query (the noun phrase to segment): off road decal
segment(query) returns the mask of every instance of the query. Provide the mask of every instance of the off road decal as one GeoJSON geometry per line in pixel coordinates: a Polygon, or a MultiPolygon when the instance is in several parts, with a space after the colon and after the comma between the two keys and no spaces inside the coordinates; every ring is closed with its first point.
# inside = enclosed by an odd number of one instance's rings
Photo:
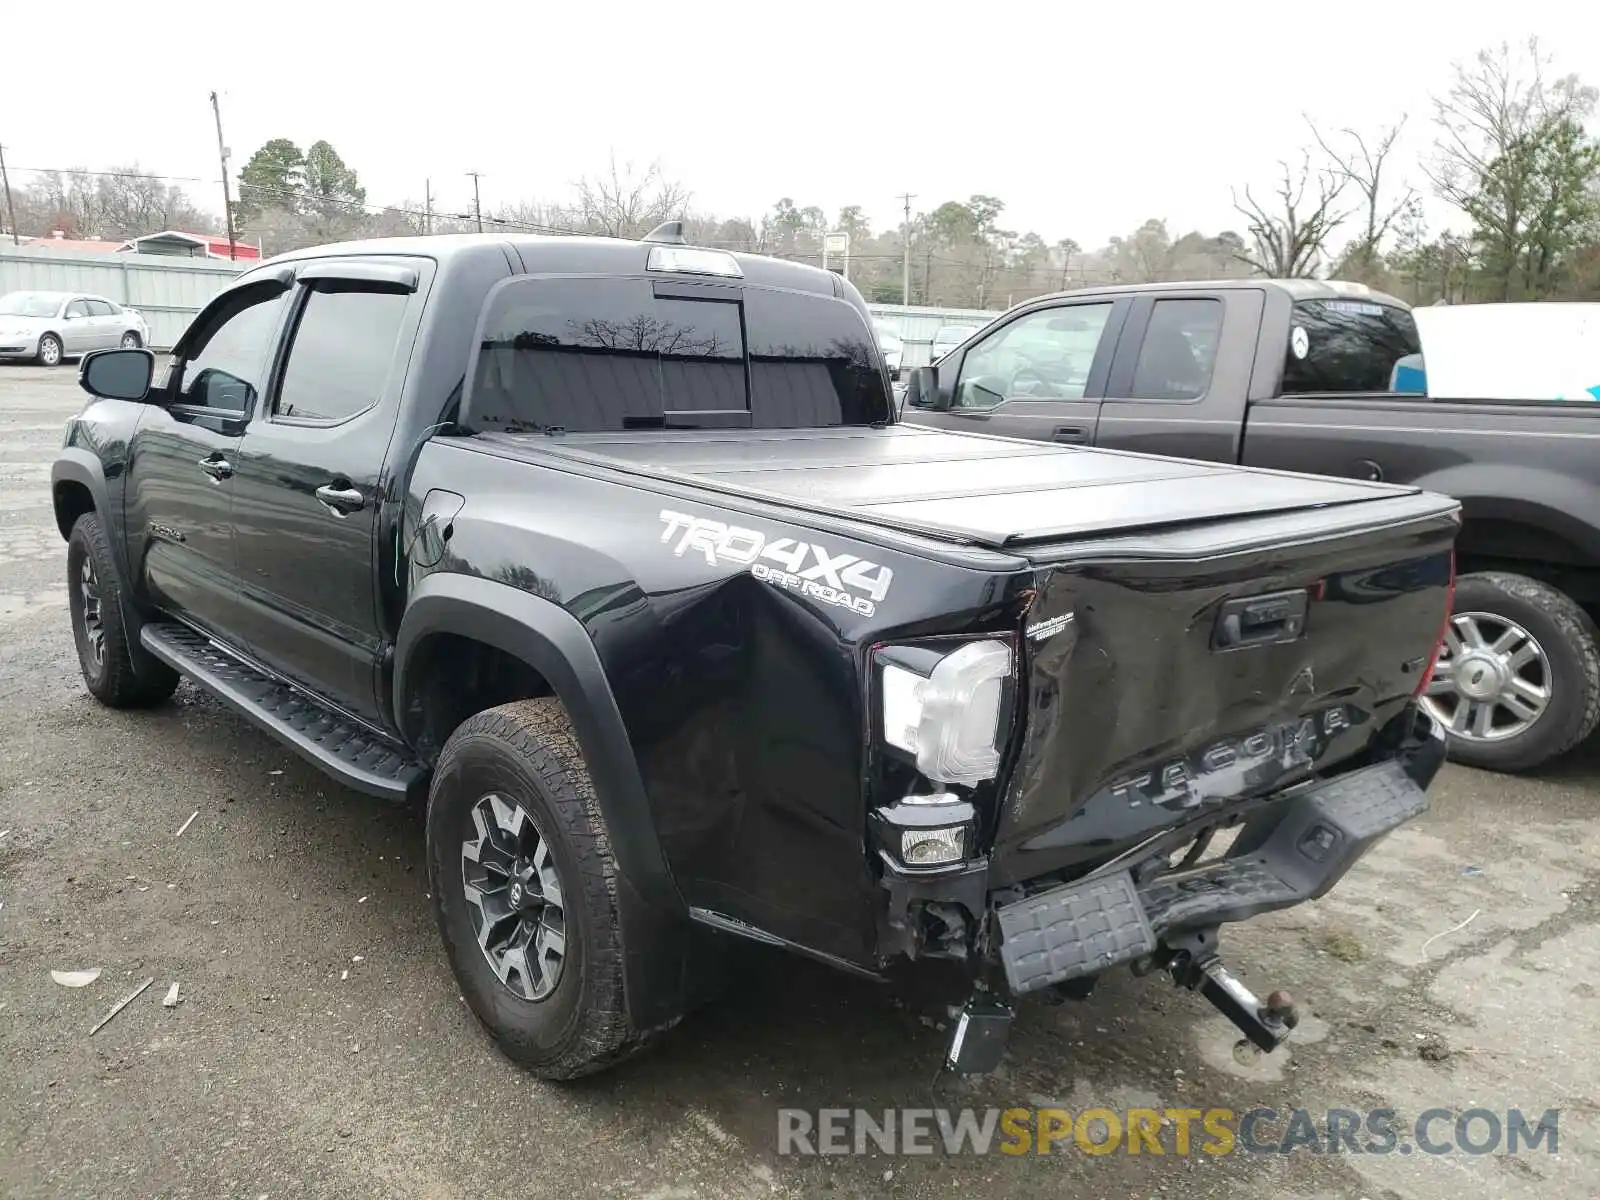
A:
{"type": "Polygon", "coordinates": [[[673,544],[673,553],[681,558],[688,552],[703,554],[708,565],[731,564],[747,567],[757,579],[869,617],[875,614],[877,604],[886,598],[894,575],[890,568],[847,553],[833,554],[821,545],[788,537],[770,538],[761,531],[663,509],[659,515],[665,526],[660,541],[673,544]]]}

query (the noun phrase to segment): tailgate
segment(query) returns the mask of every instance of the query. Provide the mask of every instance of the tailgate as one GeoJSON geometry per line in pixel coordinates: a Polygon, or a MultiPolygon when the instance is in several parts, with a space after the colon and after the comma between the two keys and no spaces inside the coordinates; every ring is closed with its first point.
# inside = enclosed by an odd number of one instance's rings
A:
{"type": "Polygon", "coordinates": [[[1372,504],[1363,523],[1359,506],[1218,523],[1095,549],[1079,545],[1041,566],[1023,637],[1025,715],[996,827],[990,862],[992,882],[1005,883],[1102,862],[1165,829],[1239,812],[1259,798],[1358,754],[1381,726],[1403,709],[1419,685],[1446,618],[1457,521],[1452,501],[1420,495],[1372,504]]]}

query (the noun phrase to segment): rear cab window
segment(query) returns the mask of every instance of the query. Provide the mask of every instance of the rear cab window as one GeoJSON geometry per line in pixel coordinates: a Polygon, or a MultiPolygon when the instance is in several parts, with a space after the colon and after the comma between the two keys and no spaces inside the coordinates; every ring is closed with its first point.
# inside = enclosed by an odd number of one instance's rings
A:
{"type": "Polygon", "coordinates": [[[1425,395],[1425,383],[1420,340],[1412,313],[1401,307],[1362,299],[1331,298],[1297,301],[1293,309],[1281,391],[1284,396],[1364,393],[1425,395]]]}
{"type": "Polygon", "coordinates": [[[891,402],[877,358],[874,330],[853,306],[830,296],[740,284],[702,283],[659,277],[552,278],[524,277],[509,281],[489,299],[469,397],[473,423],[483,429],[532,432],[559,428],[569,433],[702,428],[805,428],[882,423],[891,419],[891,402]]]}

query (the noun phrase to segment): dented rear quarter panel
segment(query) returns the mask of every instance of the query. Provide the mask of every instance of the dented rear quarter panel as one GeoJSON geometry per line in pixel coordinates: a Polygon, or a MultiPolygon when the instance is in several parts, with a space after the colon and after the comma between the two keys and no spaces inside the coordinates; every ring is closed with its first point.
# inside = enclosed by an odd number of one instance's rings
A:
{"type": "Polygon", "coordinates": [[[867,833],[869,808],[903,795],[908,771],[887,758],[872,722],[871,649],[878,643],[948,635],[1004,635],[1020,650],[1016,721],[997,783],[979,788],[980,840],[990,856],[990,886],[1091,868],[1157,831],[1221,812],[1358,755],[1382,722],[1403,708],[1443,617],[1456,513],[1450,500],[1407,494],[1329,509],[1264,514],[1014,553],[968,545],[628,470],[550,451],[545,437],[437,437],[423,448],[409,490],[410,529],[430,488],[466,495],[441,559],[428,570],[410,565],[413,588],[430,569],[483,576],[556,603],[584,624],[604,667],[650,802],[650,818],[681,899],[839,960],[874,965],[882,891],[867,833]],[[1219,657],[1209,650],[1212,623],[1223,600],[1324,581],[1326,590],[1312,607],[1310,635],[1296,644],[1219,657]],[[1275,750],[1249,771],[1237,768],[1268,729],[1344,707],[1349,722],[1322,729],[1307,754],[1288,759],[1275,750]],[[1051,638],[1025,638],[1024,629],[1071,614],[1051,638]]]}
{"type": "Polygon", "coordinates": [[[425,446],[410,484],[408,530],[430,488],[468,491],[443,557],[433,568],[410,567],[412,588],[431,570],[462,572],[507,584],[557,603],[584,623],[602,660],[638,762],[669,869],[686,904],[723,913],[815,950],[865,965],[873,960],[878,888],[865,840],[870,762],[866,661],[875,642],[935,634],[1008,633],[1018,628],[1033,570],[1017,557],[899,537],[853,538],[841,524],[644,480],[615,482],[572,469],[507,458],[474,439],[440,438],[425,446]],[[843,582],[854,606],[751,573],[765,560],[781,575],[811,575],[822,588],[843,582]],[[718,554],[704,523],[730,525],[733,557],[718,554]]]}

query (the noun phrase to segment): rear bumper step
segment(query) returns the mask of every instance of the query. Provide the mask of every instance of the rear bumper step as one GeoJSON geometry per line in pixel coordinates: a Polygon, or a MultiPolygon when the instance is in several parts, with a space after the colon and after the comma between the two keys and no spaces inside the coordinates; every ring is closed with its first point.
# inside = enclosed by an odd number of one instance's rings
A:
{"type": "Polygon", "coordinates": [[[208,691],[318,767],[355,790],[382,798],[402,801],[416,798],[426,780],[426,770],[399,747],[278,679],[224,651],[205,636],[182,624],[162,623],[143,626],[140,641],[149,652],[208,691]]]}
{"type": "Polygon", "coordinates": [[[1384,835],[1427,810],[1427,797],[1400,761],[1388,761],[1339,777],[1270,805],[1245,825],[1226,857],[1185,871],[1169,873],[1140,886],[1127,870],[1058,887],[996,909],[1002,936],[1000,954],[1010,989],[1017,995],[1092,974],[1154,954],[1163,940],[1194,930],[1243,919],[1321,897],[1384,835]]]}

